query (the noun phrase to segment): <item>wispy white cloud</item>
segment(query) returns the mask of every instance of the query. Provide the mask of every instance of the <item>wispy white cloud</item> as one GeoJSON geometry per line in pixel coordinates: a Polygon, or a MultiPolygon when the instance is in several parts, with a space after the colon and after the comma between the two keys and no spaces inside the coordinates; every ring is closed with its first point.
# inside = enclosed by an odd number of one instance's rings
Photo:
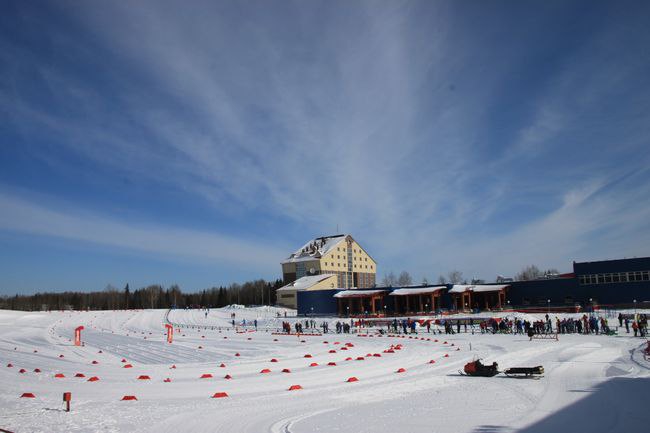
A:
{"type": "Polygon", "coordinates": [[[0,191],[0,229],[59,238],[140,252],[157,258],[197,263],[202,265],[213,263],[270,272],[286,254],[286,249],[278,245],[266,245],[250,240],[238,239],[220,233],[146,223],[134,223],[95,213],[79,207],[70,207],[61,203],[45,205],[0,191]]]}
{"type": "MultiPolygon", "coordinates": [[[[642,220],[613,210],[636,203],[634,215],[646,215],[647,207],[632,188],[617,188],[605,194],[610,207],[589,199],[598,188],[649,162],[643,154],[620,169],[606,166],[647,145],[650,105],[635,99],[635,115],[626,120],[600,108],[610,102],[612,85],[625,89],[625,79],[638,73],[643,63],[604,62],[604,57],[618,55],[619,27],[600,32],[572,49],[538,84],[541,89],[510,88],[510,78],[527,68],[529,44],[511,44],[494,34],[466,29],[460,39],[456,14],[447,5],[427,3],[426,14],[411,2],[378,9],[375,4],[355,3],[320,12],[286,4],[243,10],[209,2],[198,7],[140,2],[78,5],[68,12],[117,65],[115,75],[107,74],[99,84],[113,90],[109,105],[103,93],[64,70],[39,66],[63,110],[50,110],[21,97],[19,90],[3,106],[19,122],[53,133],[60,145],[98,163],[184,191],[213,204],[217,212],[263,213],[290,222],[284,228],[293,241],[331,231],[337,224],[356,235],[380,261],[382,268],[403,268],[429,276],[455,268],[489,278],[493,272],[510,273],[529,262],[563,268],[566,259],[626,250],[640,251],[643,245],[637,236],[623,235],[628,228],[647,229],[642,220]],[[494,122],[494,111],[509,107],[501,101],[505,94],[516,103],[513,125],[494,122]],[[603,125],[616,117],[616,146],[603,125]],[[606,152],[611,158],[593,158],[588,149],[606,152]],[[597,231],[608,229],[620,234],[618,241],[597,231]],[[510,57],[494,60],[492,50],[510,57]],[[495,134],[501,127],[511,134],[495,134]],[[497,43],[509,44],[500,52],[497,43]],[[483,38],[495,44],[483,46],[483,38]]],[[[148,246],[156,243],[144,225],[137,230],[148,246]]],[[[114,216],[95,216],[106,225],[118,224],[114,216]]],[[[21,231],[21,220],[13,223],[6,216],[2,223],[21,231]]],[[[85,229],[68,237],[86,238],[92,230],[85,229]]],[[[190,235],[182,245],[191,250],[189,239],[199,241],[200,235],[190,235]]],[[[275,267],[278,260],[265,253],[258,265],[268,258],[275,267]]],[[[57,157],[35,148],[40,157],[57,157]]],[[[635,178],[647,187],[647,175],[635,178]]],[[[83,51],[81,61],[94,59],[83,51]]]]}

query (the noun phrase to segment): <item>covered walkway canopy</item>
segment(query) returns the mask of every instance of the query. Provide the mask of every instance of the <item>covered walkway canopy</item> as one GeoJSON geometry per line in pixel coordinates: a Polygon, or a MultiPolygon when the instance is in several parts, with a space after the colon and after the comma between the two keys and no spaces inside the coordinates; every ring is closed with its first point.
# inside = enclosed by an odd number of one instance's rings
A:
{"type": "Polygon", "coordinates": [[[355,289],[351,290],[345,290],[337,293],[333,296],[338,299],[338,311],[339,315],[370,314],[376,314],[377,311],[383,311],[383,301],[387,290],[366,290],[355,289]]]}
{"type": "Polygon", "coordinates": [[[509,285],[454,285],[448,292],[452,296],[453,304],[457,310],[482,309],[488,310],[493,309],[501,309],[506,302],[506,291],[509,285]]]}
{"type": "Polygon", "coordinates": [[[436,308],[440,306],[439,298],[442,294],[442,290],[447,286],[430,286],[426,287],[401,288],[391,292],[389,296],[394,296],[394,309],[396,313],[412,313],[436,311],[436,308]]]}

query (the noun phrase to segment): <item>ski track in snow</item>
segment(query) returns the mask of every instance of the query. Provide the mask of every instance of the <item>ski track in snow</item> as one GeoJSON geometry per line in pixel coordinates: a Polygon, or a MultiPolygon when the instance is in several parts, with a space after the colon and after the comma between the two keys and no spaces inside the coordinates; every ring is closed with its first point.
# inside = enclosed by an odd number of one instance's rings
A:
{"type": "Polygon", "coordinates": [[[185,327],[175,331],[173,344],[166,343],[164,327],[165,310],[31,313],[0,310],[0,427],[15,432],[252,432],[295,433],[318,432],[497,432],[556,433],[574,419],[584,424],[570,426],[593,433],[645,430],[650,423],[650,415],[645,406],[650,380],[650,364],[641,356],[644,341],[628,337],[561,335],[559,340],[529,340],[526,336],[466,334],[434,335],[421,332],[412,338],[334,334],[296,337],[270,333],[285,318],[277,318],[273,308],[211,310],[207,318],[201,310],[176,310],[169,313],[169,321],[185,327]],[[509,367],[543,365],[546,373],[540,380],[511,379],[500,375],[493,378],[469,377],[459,375],[465,363],[477,357],[498,362],[501,370],[509,367]],[[230,312],[235,312],[238,321],[258,319],[258,332],[236,333],[231,324],[230,312]],[[84,324],[83,347],[75,347],[71,340],[76,327],[84,324]],[[62,411],[61,395],[72,391],[72,413],[62,411]],[[215,392],[228,392],[228,398],[210,398],[215,392]],[[119,401],[125,395],[135,395],[139,401],[119,401]],[[383,351],[400,343],[403,349],[388,353],[383,351]],[[35,393],[36,399],[18,398],[25,392],[35,393]],[[287,391],[291,385],[302,385],[302,390],[287,391]],[[86,381],[92,375],[101,378],[95,383],[86,381]],[[139,375],[149,375],[152,380],[138,380],[139,375]],[[124,369],[123,358],[134,367],[124,369]],[[55,373],[63,373],[66,378],[54,378],[55,373]],[[200,379],[207,372],[214,377],[200,379]],[[354,375],[359,382],[347,382],[354,375]],[[268,367],[272,373],[259,373],[268,367]],[[348,342],[354,346],[342,350],[348,342]]]}

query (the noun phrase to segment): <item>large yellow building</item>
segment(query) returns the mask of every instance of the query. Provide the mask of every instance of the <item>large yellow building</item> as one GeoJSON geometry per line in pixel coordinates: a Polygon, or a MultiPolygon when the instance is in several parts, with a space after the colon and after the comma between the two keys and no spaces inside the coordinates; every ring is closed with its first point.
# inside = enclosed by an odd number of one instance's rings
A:
{"type": "Polygon", "coordinates": [[[376,263],[368,253],[349,235],[341,235],[329,236],[316,238],[308,242],[282,262],[283,280],[286,285],[304,276],[328,274],[337,276],[337,288],[370,288],[375,286],[376,278],[376,263]]]}

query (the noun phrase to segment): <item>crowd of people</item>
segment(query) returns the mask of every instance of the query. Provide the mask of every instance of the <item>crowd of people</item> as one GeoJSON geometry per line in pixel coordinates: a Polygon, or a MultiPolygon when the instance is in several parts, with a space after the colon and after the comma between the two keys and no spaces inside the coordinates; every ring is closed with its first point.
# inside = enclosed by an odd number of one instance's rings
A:
{"type": "MultiPolygon", "coordinates": [[[[359,329],[379,327],[380,332],[385,333],[381,326],[385,325],[387,333],[408,334],[416,334],[420,331],[430,333],[440,333],[450,334],[479,331],[483,334],[490,333],[518,334],[531,336],[537,334],[602,334],[609,335],[615,332],[609,325],[609,320],[605,317],[585,314],[579,318],[551,318],[547,313],[542,320],[531,321],[516,317],[506,317],[502,319],[491,318],[486,320],[462,319],[444,319],[437,322],[443,329],[433,325],[432,320],[419,321],[409,318],[393,319],[380,325],[376,322],[363,319],[344,321],[337,321],[335,325],[336,333],[350,333],[351,329],[355,328],[359,329]]],[[[630,327],[636,336],[647,336],[647,319],[646,315],[640,315],[637,320],[619,314],[619,327],[625,326],[626,332],[630,334],[630,327]]],[[[305,320],[305,329],[312,329],[317,327],[315,320],[305,320]]],[[[324,334],[328,332],[328,324],[325,320],[320,326],[324,334]]],[[[289,322],[283,322],[283,329],[287,332],[292,331],[289,322]]],[[[296,332],[303,333],[302,323],[296,321],[296,332]]]]}
{"type": "MultiPolygon", "coordinates": [[[[319,332],[318,330],[319,326],[324,334],[329,332],[329,323],[325,321],[318,325],[316,321],[311,319],[308,319],[303,322],[297,320],[294,324],[295,333],[301,334],[299,333],[319,332]]],[[[282,326],[283,332],[288,334],[291,333],[291,323],[287,321],[283,321],[282,326]]],[[[339,332],[338,329],[337,327],[337,332],[339,332]]],[[[337,324],[338,327],[338,321],[337,324]]]]}
{"type": "MultiPolygon", "coordinates": [[[[417,334],[419,330],[429,333],[443,333],[440,326],[444,329],[444,334],[453,334],[463,332],[475,332],[495,334],[499,333],[510,334],[518,334],[532,336],[538,334],[603,334],[608,335],[615,334],[616,330],[611,327],[608,318],[602,315],[584,314],[579,318],[565,317],[561,319],[557,316],[552,319],[547,313],[542,320],[531,321],[517,317],[492,318],[483,320],[477,319],[443,319],[433,324],[431,320],[416,320],[409,318],[394,318],[385,322],[379,322],[363,319],[352,319],[348,322],[339,320],[335,322],[336,334],[349,333],[355,328],[359,329],[379,327],[379,332],[384,333],[382,326],[386,325],[386,332],[391,333],[417,334]]],[[[636,336],[647,337],[647,314],[641,314],[637,315],[618,313],[618,327],[625,330],[626,335],[632,333],[636,336]]],[[[291,333],[293,328],[295,333],[318,332],[329,333],[329,322],[324,320],[321,324],[312,319],[306,319],[297,321],[292,324],[288,321],[282,321],[282,330],[286,333],[291,333]]],[[[247,323],[257,328],[257,320],[247,323]]],[[[235,326],[235,312],[231,316],[233,326],[235,326]]],[[[243,326],[248,325],[244,319],[243,326]]]]}
{"type": "Polygon", "coordinates": [[[553,320],[547,313],[542,320],[530,321],[519,318],[512,318],[506,317],[500,320],[492,319],[480,322],[479,326],[482,333],[506,333],[531,335],[540,334],[549,334],[553,333],[566,334],[576,333],[579,334],[608,334],[613,333],[606,317],[587,316],[586,314],[579,318],[566,318],[560,319],[556,316],[553,320]]]}
{"type": "MultiPolygon", "coordinates": [[[[635,337],[638,336],[642,337],[646,337],[647,335],[648,322],[646,314],[642,314],[637,317],[633,318],[631,326],[635,337]]],[[[619,322],[621,326],[625,323],[626,333],[630,333],[630,321],[629,317],[620,317],[623,315],[619,314],[619,322]]]]}

